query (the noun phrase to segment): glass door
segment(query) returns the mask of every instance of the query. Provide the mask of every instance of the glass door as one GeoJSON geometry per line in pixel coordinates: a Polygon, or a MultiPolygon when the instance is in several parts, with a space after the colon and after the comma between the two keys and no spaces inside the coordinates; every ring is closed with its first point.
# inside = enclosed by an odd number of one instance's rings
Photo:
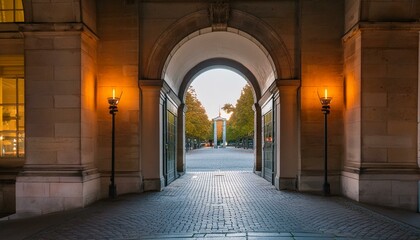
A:
{"type": "Polygon", "coordinates": [[[263,177],[270,182],[273,183],[274,177],[274,154],[273,133],[274,133],[273,128],[273,111],[271,110],[264,114],[263,117],[263,171],[263,177]]]}
{"type": "Polygon", "coordinates": [[[176,115],[171,112],[172,111],[167,110],[166,117],[167,118],[166,125],[166,133],[165,156],[165,171],[166,185],[170,184],[171,182],[175,180],[176,176],[176,115]]]}

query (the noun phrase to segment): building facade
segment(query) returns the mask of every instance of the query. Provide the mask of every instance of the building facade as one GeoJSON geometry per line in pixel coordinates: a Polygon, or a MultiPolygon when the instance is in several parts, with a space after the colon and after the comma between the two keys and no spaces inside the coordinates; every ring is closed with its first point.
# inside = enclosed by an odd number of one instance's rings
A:
{"type": "Polygon", "coordinates": [[[23,0],[0,0],[0,62],[1,98],[0,211],[21,214],[42,214],[82,207],[107,196],[111,167],[111,117],[107,100],[114,88],[118,95],[123,92],[116,115],[115,176],[118,194],[146,191],[159,191],[185,171],[185,143],[185,93],[195,76],[211,68],[221,67],[233,70],[244,76],[253,88],[255,101],[254,170],[281,190],[321,191],[323,180],[323,116],[317,92],[326,87],[333,98],[329,117],[328,174],[332,193],[345,196],[357,201],[418,211],[419,205],[419,86],[420,3],[415,0],[388,1],[384,0],[232,0],[228,1],[194,0],[65,0],[57,1],[23,0]]]}

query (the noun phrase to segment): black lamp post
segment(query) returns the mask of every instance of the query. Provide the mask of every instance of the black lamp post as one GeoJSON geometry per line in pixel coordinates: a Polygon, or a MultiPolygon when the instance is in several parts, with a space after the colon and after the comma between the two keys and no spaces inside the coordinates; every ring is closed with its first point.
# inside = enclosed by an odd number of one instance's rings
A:
{"type": "Polygon", "coordinates": [[[326,88],[324,91],[324,96],[322,97],[319,96],[320,101],[322,106],[321,111],[323,112],[324,116],[324,178],[323,191],[324,195],[329,195],[330,193],[330,185],[328,182],[328,139],[327,141],[328,135],[327,120],[327,116],[330,112],[330,105],[332,98],[333,97],[328,97],[328,91],[326,88]]]}
{"type": "Polygon", "coordinates": [[[109,108],[109,112],[112,116],[112,144],[111,149],[112,147],[111,158],[111,173],[109,189],[109,196],[110,198],[114,198],[117,196],[117,192],[115,182],[115,116],[117,111],[118,113],[118,109],[117,106],[120,100],[120,98],[115,97],[115,89],[113,89],[113,96],[108,98],[109,108]]]}

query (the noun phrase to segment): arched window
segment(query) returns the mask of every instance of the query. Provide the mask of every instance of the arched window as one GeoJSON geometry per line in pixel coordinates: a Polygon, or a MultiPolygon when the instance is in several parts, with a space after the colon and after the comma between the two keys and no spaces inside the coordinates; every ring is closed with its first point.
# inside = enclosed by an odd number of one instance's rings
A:
{"type": "Polygon", "coordinates": [[[0,0],[0,23],[5,22],[24,22],[24,12],[23,7],[22,0],[0,0]]]}

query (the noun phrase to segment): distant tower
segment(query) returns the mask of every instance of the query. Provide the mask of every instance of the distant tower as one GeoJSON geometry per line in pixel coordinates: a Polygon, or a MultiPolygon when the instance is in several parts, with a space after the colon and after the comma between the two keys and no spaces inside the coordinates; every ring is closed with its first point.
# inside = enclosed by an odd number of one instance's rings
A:
{"type": "Polygon", "coordinates": [[[218,124],[220,125],[221,123],[222,133],[222,142],[221,146],[225,148],[227,144],[226,139],[226,118],[222,118],[221,116],[220,107],[219,109],[219,116],[215,118],[213,118],[214,132],[214,148],[216,148],[218,147],[217,143],[218,131],[218,124]]]}

